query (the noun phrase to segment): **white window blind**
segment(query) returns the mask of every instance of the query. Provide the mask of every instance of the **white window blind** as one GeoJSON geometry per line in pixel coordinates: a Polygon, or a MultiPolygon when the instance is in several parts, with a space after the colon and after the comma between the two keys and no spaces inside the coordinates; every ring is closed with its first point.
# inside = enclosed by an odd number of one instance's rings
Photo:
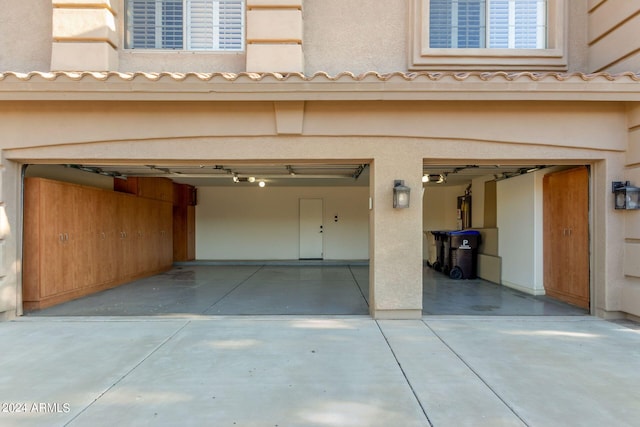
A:
{"type": "Polygon", "coordinates": [[[546,11],[547,0],[430,0],[429,19],[430,48],[505,48],[528,49],[544,49],[546,45],[546,11]]]}
{"type": "Polygon", "coordinates": [[[244,47],[244,38],[243,34],[244,20],[244,0],[128,0],[127,9],[127,47],[134,49],[174,49],[220,51],[241,51],[244,47]]]}

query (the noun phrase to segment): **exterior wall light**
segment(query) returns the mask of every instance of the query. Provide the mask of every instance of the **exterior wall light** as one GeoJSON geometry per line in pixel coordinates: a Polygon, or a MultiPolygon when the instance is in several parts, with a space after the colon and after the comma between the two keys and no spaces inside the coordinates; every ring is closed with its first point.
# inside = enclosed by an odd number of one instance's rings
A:
{"type": "Polygon", "coordinates": [[[404,185],[404,180],[394,180],[393,197],[393,208],[409,208],[410,204],[410,188],[404,185]]]}
{"type": "Polygon", "coordinates": [[[624,182],[618,181],[614,181],[612,184],[612,191],[615,195],[614,202],[615,209],[620,210],[636,210],[640,209],[640,187],[631,186],[629,181],[624,182]]]}

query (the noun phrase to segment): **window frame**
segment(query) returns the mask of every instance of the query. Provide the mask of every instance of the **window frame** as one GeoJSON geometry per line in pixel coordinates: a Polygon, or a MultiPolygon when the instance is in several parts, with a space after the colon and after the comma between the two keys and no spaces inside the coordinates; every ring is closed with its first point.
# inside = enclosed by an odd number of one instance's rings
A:
{"type": "MultiPolygon", "coordinates": [[[[191,24],[190,19],[191,14],[187,11],[188,0],[181,0],[183,4],[182,21],[182,33],[183,39],[181,48],[159,47],[130,47],[133,43],[129,25],[129,0],[122,0],[122,6],[124,11],[123,24],[123,47],[126,52],[139,52],[150,53],[157,52],[166,53],[171,52],[175,53],[204,54],[237,54],[246,52],[246,0],[237,0],[241,6],[241,10],[242,20],[241,24],[240,47],[237,49],[214,49],[192,48],[192,40],[188,30],[191,24]]],[[[160,27],[155,31],[160,31],[160,27]]]]}
{"type": "Polygon", "coordinates": [[[548,0],[547,13],[547,47],[542,49],[488,48],[430,48],[429,10],[430,0],[411,0],[411,20],[412,24],[409,54],[409,70],[463,71],[474,70],[515,71],[519,70],[538,71],[566,71],[568,67],[567,62],[566,32],[568,28],[567,21],[568,0],[548,0]]]}

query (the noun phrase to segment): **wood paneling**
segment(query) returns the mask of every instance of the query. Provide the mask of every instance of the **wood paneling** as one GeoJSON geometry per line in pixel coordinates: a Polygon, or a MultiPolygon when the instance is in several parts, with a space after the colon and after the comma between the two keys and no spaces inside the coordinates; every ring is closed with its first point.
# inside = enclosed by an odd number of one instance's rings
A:
{"type": "Polygon", "coordinates": [[[38,178],[26,178],[25,189],[23,296],[25,309],[39,309],[95,292],[169,269],[172,263],[172,206],[170,202],[142,198],[126,194],[38,178]]]}
{"type": "Polygon", "coordinates": [[[195,209],[195,205],[188,205],[187,208],[187,260],[194,260],[196,257],[195,247],[196,231],[195,209]]]}
{"type": "Polygon", "coordinates": [[[173,228],[173,261],[187,261],[195,259],[195,217],[196,189],[192,186],[184,184],[174,184],[173,228]]]}
{"type": "Polygon", "coordinates": [[[483,228],[493,228],[497,227],[497,182],[494,180],[485,182],[484,191],[484,221],[483,228]]]}
{"type": "Polygon", "coordinates": [[[578,306],[588,309],[590,300],[589,285],[589,250],[588,219],[589,181],[588,170],[585,166],[545,175],[543,182],[544,260],[544,286],[547,295],[578,306]]]}
{"type": "Polygon", "coordinates": [[[121,179],[114,179],[114,190],[120,192],[136,195],[140,197],[157,200],[161,200],[171,202],[174,200],[174,184],[169,178],[147,177],[129,177],[125,180],[121,179]]]}

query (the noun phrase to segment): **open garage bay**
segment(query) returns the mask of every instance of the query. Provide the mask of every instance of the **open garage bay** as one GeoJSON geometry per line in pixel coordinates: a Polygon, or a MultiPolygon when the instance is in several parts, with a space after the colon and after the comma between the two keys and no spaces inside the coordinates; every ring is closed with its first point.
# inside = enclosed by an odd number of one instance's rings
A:
{"type": "MultiPolygon", "coordinates": [[[[206,263],[188,263],[177,265],[170,271],[46,309],[27,314],[40,316],[144,316],[167,315],[367,315],[369,311],[369,266],[361,263],[338,265],[308,262],[303,265],[293,263],[286,265],[271,263],[238,263],[234,265],[202,265],[206,263]]],[[[423,277],[423,314],[431,315],[586,315],[586,311],[543,296],[536,297],[482,280],[454,280],[425,266],[423,277]]]]}

